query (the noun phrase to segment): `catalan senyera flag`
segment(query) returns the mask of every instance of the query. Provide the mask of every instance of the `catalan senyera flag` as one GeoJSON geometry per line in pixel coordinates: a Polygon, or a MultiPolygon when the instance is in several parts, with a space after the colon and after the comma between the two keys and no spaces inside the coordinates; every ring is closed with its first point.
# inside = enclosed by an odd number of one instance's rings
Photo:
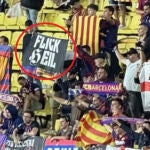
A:
{"type": "Polygon", "coordinates": [[[90,111],[82,117],[79,123],[79,127],[77,135],[75,141],[76,139],[77,145],[77,146],[86,148],[88,146],[92,144],[105,144],[103,145],[109,144],[113,141],[112,138],[111,133],[108,132],[105,127],[100,124],[100,118],[96,112],[94,111],[90,111]]]}
{"type": "Polygon", "coordinates": [[[89,45],[91,49],[91,54],[93,55],[99,52],[99,26],[100,18],[97,16],[75,16],[73,23],[73,37],[75,40],[77,45],[89,45]]]}

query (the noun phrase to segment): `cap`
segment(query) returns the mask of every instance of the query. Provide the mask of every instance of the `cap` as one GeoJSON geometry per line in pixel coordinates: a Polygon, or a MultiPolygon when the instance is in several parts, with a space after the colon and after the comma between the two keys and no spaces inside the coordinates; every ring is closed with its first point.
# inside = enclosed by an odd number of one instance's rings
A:
{"type": "Polygon", "coordinates": [[[20,78],[28,79],[28,76],[24,74],[20,74],[18,77],[18,81],[20,78]]]}
{"type": "Polygon", "coordinates": [[[130,50],[125,54],[129,55],[134,54],[138,54],[137,50],[134,48],[130,48],[130,50]]]}

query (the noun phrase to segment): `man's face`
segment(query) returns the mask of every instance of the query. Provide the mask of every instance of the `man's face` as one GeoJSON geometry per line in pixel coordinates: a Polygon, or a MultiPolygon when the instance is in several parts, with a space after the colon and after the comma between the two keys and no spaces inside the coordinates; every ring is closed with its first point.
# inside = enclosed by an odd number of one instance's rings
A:
{"type": "Polygon", "coordinates": [[[95,108],[99,108],[100,107],[100,103],[99,96],[98,95],[94,95],[93,99],[93,103],[92,103],[94,107],[95,108]]]}
{"type": "Polygon", "coordinates": [[[102,58],[96,58],[95,60],[94,58],[95,65],[96,67],[100,67],[104,66],[105,60],[102,58]]]}
{"type": "Polygon", "coordinates": [[[0,44],[1,46],[6,45],[8,45],[8,43],[3,40],[5,39],[1,38],[0,39],[0,44]]]}
{"type": "Polygon", "coordinates": [[[143,127],[150,131],[150,124],[149,123],[145,123],[144,122],[143,127]]]}
{"type": "Polygon", "coordinates": [[[87,11],[88,15],[88,16],[92,16],[96,15],[96,13],[97,11],[91,8],[88,8],[88,13],[87,11]]]}
{"type": "Polygon", "coordinates": [[[65,118],[60,118],[60,128],[63,129],[67,128],[69,126],[69,122],[66,121],[65,118]]]}
{"type": "Polygon", "coordinates": [[[103,18],[107,19],[108,18],[112,16],[112,12],[110,11],[108,10],[110,9],[105,8],[103,12],[103,18]]]}
{"type": "Polygon", "coordinates": [[[112,101],[111,105],[111,109],[112,113],[113,113],[117,112],[121,110],[121,105],[118,105],[120,104],[116,101],[112,101]]]}
{"type": "Polygon", "coordinates": [[[10,114],[9,110],[5,109],[7,110],[5,110],[6,118],[11,119],[12,117],[11,112],[10,114]]]}
{"type": "Polygon", "coordinates": [[[138,54],[128,54],[127,57],[133,64],[138,58],[138,54]]]}
{"type": "Polygon", "coordinates": [[[122,130],[119,126],[115,126],[114,129],[115,133],[118,135],[122,134],[123,130],[123,128],[122,130]]]}
{"type": "Polygon", "coordinates": [[[108,75],[106,71],[104,70],[106,69],[100,68],[99,68],[97,72],[97,80],[102,81],[106,80],[108,75]]]}
{"type": "Polygon", "coordinates": [[[30,124],[33,119],[34,118],[32,118],[30,113],[24,113],[23,116],[23,120],[25,124],[30,124]]]}
{"type": "Polygon", "coordinates": [[[19,85],[24,86],[25,86],[27,81],[25,80],[27,79],[19,79],[18,81],[19,85]]]}
{"type": "Polygon", "coordinates": [[[144,15],[149,15],[150,13],[150,7],[148,6],[144,6],[144,15]]]}
{"type": "Polygon", "coordinates": [[[142,25],[140,25],[138,31],[138,35],[141,36],[146,35],[148,30],[148,28],[146,26],[142,25]]]}

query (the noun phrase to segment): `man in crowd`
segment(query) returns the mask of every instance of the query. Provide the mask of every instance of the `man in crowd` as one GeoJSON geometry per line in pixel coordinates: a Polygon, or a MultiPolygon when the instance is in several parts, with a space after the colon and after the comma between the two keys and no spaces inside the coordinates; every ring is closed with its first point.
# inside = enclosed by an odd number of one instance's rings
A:
{"type": "Polygon", "coordinates": [[[42,93],[42,90],[38,85],[33,83],[28,80],[28,77],[24,74],[20,74],[18,77],[18,82],[21,86],[21,87],[19,95],[24,101],[24,110],[31,109],[29,110],[35,111],[33,110],[38,110],[44,108],[44,106],[45,102],[44,97],[42,93]]]}
{"type": "Polygon", "coordinates": [[[3,123],[1,127],[0,128],[0,132],[7,135],[11,135],[13,133],[14,129],[18,127],[20,123],[21,124],[23,122],[22,118],[18,115],[18,111],[15,106],[8,104],[10,105],[7,105],[4,111],[5,115],[5,118],[3,123]]]}
{"type": "Polygon", "coordinates": [[[96,16],[96,14],[98,10],[98,6],[94,4],[91,4],[87,6],[87,15],[90,16],[96,16]]]}
{"type": "Polygon", "coordinates": [[[33,0],[21,0],[21,5],[25,8],[26,16],[27,16],[27,20],[31,20],[33,23],[34,25],[37,21],[38,11],[40,11],[44,3],[44,0],[37,0],[39,1],[33,0]]]}
{"type": "Polygon", "coordinates": [[[128,96],[128,102],[130,109],[132,117],[136,117],[139,118],[141,117],[143,113],[143,109],[141,96],[140,89],[139,85],[134,82],[134,78],[136,75],[139,68],[141,67],[142,61],[139,56],[139,54],[136,49],[132,48],[130,48],[130,50],[127,54],[127,58],[120,54],[119,50],[117,48],[115,51],[117,57],[119,61],[126,65],[126,70],[123,84],[127,92],[128,96]]]}
{"type": "MultiPolygon", "coordinates": [[[[10,56],[8,60],[9,62],[9,68],[8,66],[9,70],[9,75],[10,75],[9,79],[9,83],[11,86],[11,79],[12,71],[13,57],[13,49],[14,48],[10,47],[10,56]]],[[[9,39],[5,36],[1,36],[0,39],[0,45],[3,46],[9,46],[9,39]]],[[[4,81],[3,80],[3,82],[4,82],[4,81]]]]}
{"type": "Polygon", "coordinates": [[[34,112],[29,110],[25,110],[27,111],[24,111],[23,116],[23,123],[18,126],[13,132],[14,142],[17,143],[18,143],[19,139],[18,135],[33,136],[40,136],[40,128],[39,124],[35,121],[34,120],[34,112]]]}
{"type": "Polygon", "coordinates": [[[70,125],[70,117],[67,115],[62,115],[60,118],[60,128],[56,134],[56,136],[50,137],[51,141],[58,140],[66,140],[64,139],[69,140],[70,139],[72,132],[72,127],[70,125]]]}
{"type": "Polygon", "coordinates": [[[110,67],[111,65],[111,73],[113,76],[114,79],[116,74],[117,76],[120,70],[120,68],[118,62],[118,61],[113,51],[114,46],[115,46],[117,41],[117,37],[119,22],[118,20],[113,19],[114,8],[111,6],[105,6],[104,9],[103,13],[102,18],[100,21],[100,51],[106,53],[110,54],[111,58],[110,61],[111,59],[110,67]]]}
{"type": "Polygon", "coordinates": [[[142,18],[141,23],[146,23],[150,29],[150,2],[146,2],[144,5],[144,14],[142,18]]]}

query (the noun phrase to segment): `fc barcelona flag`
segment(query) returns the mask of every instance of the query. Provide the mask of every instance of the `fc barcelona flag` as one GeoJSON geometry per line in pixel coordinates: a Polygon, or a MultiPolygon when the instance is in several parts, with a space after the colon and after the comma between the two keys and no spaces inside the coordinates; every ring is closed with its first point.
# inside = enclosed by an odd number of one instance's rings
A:
{"type": "Polygon", "coordinates": [[[73,24],[73,36],[78,46],[79,45],[89,45],[91,49],[91,54],[94,55],[94,54],[99,52],[99,26],[100,18],[97,16],[75,16],[73,24]]]}
{"type": "Polygon", "coordinates": [[[79,123],[79,126],[77,136],[76,135],[77,146],[82,147],[86,147],[93,144],[100,144],[104,145],[108,144],[112,144],[112,138],[111,133],[108,132],[104,126],[100,124],[100,118],[96,112],[94,111],[90,111],[82,117],[79,123]]]}

